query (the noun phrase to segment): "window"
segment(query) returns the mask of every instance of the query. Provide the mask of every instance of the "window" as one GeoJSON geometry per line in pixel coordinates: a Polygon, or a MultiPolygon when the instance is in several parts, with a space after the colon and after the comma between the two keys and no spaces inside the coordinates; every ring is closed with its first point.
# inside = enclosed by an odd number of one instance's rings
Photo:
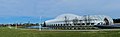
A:
{"type": "Polygon", "coordinates": [[[82,23],[82,25],[85,25],[85,23],[82,23]]]}
{"type": "Polygon", "coordinates": [[[91,25],[94,25],[94,23],[91,23],[91,25]]]}
{"type": "Polygon", "coordinates": [[[80,23],[76,24],[79,25],[80,25],[80,23]]]}
{"type": "Polygon", "coordinates": [[[65,23],[64,26],[66,25],[65,23]]]}
{"type": "Polygon", "coordinates": [[[62,24],[59,25],[62,26],[62,24]]]}

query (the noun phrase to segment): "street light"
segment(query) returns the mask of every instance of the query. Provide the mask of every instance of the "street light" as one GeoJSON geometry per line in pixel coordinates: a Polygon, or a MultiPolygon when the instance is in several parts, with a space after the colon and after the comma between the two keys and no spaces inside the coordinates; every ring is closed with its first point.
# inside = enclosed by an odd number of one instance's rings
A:
{"type": "MultiPolygon", "coordinates": [[[[42,27],[41,24],[39,24],[39,30],[40,32],[42,27]]],[[[40,22],[41,22],[41,16],[40,18],[40,22]]]]}

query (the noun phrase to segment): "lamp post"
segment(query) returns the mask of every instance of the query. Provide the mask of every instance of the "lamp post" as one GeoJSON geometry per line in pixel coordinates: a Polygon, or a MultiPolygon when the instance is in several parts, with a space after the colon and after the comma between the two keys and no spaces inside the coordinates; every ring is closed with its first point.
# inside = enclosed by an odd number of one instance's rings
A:
{"type": "Polygon", "coordinates": [[[10,24],[8,24],[8,28],[12,29],[10,28],[12,28],[10,24]]]}
{"type": "MultiPolygon", "coordinates": [[[[42,28],[41,23],[39,25],[39,31],[43,30],[40,28],[42,28]]],[[[40,18],[40,22],[41,22],[41,16],[40,18]]]]}
{"type": "Polygon", "coordinates": [[[39,31],[41,31],[41,24],[39,24],[39,31]]]}
{"type": "Polygon", "coordinates": [[[17,29],[18,22],[15,26],[15,29],[17,29]]]}

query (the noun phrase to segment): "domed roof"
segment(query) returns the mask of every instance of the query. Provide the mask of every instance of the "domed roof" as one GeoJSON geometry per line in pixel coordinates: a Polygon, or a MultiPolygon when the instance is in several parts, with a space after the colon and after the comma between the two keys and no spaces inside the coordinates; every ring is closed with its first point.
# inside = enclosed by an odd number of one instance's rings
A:
{"type": "Polygon", "coordinates": [[[56,19],[64,18],[67,17],[71,18],[76,17],[80,17],[80,16],[73,14],[64,14],[57,16],[56,19]]]}
{"type": "Polygon", "coordinates": [[[65,20],[66,17],[68,20],[71,20],[77,17],[77,18],[81,18],[82,17],[74,14],[63,14],[58,16],[57,15],[56,19],[61,20],[65,20]]]}
{"type": "Polygon", "coordinates": [[[54,22],[63,21],[65,20],[65,16],[68,20],[72,20],[77,17],[77,18],[81,18],[82,17],[74,14],[63,14],[58,16],[54,19],[46,21],[48,23],[54,22]]]}

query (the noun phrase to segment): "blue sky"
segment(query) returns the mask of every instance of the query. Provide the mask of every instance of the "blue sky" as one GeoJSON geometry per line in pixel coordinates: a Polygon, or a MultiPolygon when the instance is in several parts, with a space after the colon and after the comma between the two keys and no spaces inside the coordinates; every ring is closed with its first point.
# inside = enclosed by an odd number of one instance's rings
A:
{"type": "Polygon", "coordinates": [[[8,23],[11,19],[13,22],[14,22],[18,20],[20,20],[21,22],[21,20],[28,21],[28,18],[26,18],[25,17],[29,17],[33,19],[38,19],[38,20],[32,20],[30,21],[37,22],[38,22],[39,18],[41,16],[45,18],[54,18],[59,15],[62,14],[67,13],[71,13],[79,15],[107,15],[112,17],[113,18],[120,18],[120,0],[0,0],[0,16],[2,21],[0,21],[1,23],[4,22],[8,23]],[[7,18],[9,17],[10,19],[10,20],[8,19],[7,20],[2,18],[7,18]],[[25,19],[19,19],[22,18],[23,18],[24,17],[25,19]],[[13,20],[16,19],[17,19],[17,20],[13,20]],[[17,18],[18,16],[19,18],[17,18]],[[14,19],[12,19],[13,17],[14,19]]]}

